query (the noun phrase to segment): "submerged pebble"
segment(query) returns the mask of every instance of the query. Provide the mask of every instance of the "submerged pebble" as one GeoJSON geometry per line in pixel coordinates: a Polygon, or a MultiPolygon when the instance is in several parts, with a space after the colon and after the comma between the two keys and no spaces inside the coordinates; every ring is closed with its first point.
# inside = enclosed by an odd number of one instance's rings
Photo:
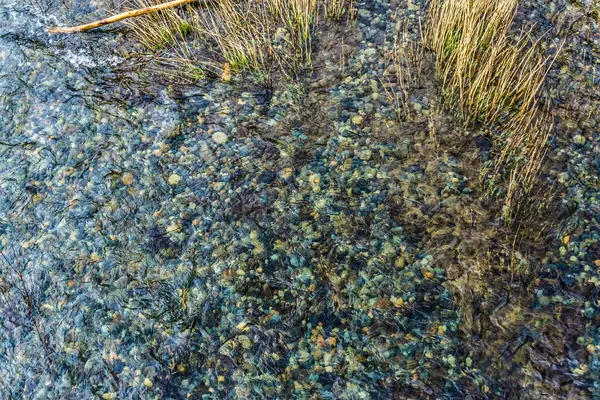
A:
{"type": "MultiPolygon", "coordinates": [[[[548,157],[553,161],[543,177],[563,191],[558,201],[565,217],[553,248],[526,255],[492,258],[493,269],[484,277],[490,297],[470,303],[460,296],[476,289],[469,272],[486,261],[487,251],[506,245],[496,235],[503,230],[483,202],[474,160],[488,161],[494,146],[483,138],[469,143],[460,129],[453,130],[453,119],[432,112],[441,101],[434,85],[421,87],[409,101],[410,119],[400,121],[384,75],[394,37],[396,9],[387,1],[357,2],[357,23],[344,25],[344,42],[335,31],[314,42],[317,89],[302,98],[299,85],[254,90],[253,78],[224,69],[224,81],[210,80],[191,88],[145,81],[147,71],[111,62],[118,48],[134,52],[135,46],[120,29],[66,37],[48,37],[39,27],[103,17],[102,3],[66,1],[37,4],[10,0],[0,5],[0,219],[1,268],[3,283],[20,282],[11,265],[26,268],[24,282],[40,309],[29,314],[17,286],[2,289],[0,339],[1,398],[380,398],[501,398],[517,392],[535,399],[540,392],[560,398],[561,393],[599,395],[600,351],[598,289],[600,282],[597,102],[592,95],[598,70],[588,59],[598,59],[597,25],[570,23],[589,20],[572,4],[565,13],[561,2],[525,2],[529,15],[544,27],[555,22],[573,27],[576,38],[566,44],[571,63],[549,71],[552,102],[581,110],[580,118],[562,118],[564,136],[550,135],[548,157]],[[503,262],[523,268],[509,277],[528,276],[527,297],[492,286],[503,262]],[[492,320],[500,327],[472,333],[470,325],[489,327],[492,320]]],[[[411,1],[406,19],[417,24],[425,9],[421,1],[411,1]]]]}
{"type": "Polygon", "coordinates": [[[219,144],[223,144],[227,143],[228,139],[227,135],[225,133],[221,132],[216,132],[212,135],[212,139],[215,143],[219,144]]]}

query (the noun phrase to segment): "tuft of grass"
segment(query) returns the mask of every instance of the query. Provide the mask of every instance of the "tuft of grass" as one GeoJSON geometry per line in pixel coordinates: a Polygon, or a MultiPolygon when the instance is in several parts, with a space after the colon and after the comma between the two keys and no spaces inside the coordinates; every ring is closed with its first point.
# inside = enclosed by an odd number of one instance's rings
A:
{"type": "MultiPolygon", "coordinates": [[[[192,9],[191,5],[177,9],[167,9],[136,18],[123,21],[129,28],[132,34],[142,45],[155,54],[154,62],[155,71],[186,83],[192,83],[206,77],[207,73],[219,74],[219,67],[209,60],[198,56],[197,52],[190,43],[190,38],[197,36],[198,30],[190,17],[192,9]]],[[[141,8],[161,4],[163,0],[132,0],[130,8],[141,8]]]]}
{"type": "Polygon", "coordinates": [[[214,40],[220,53],[234,71],[248,70],[266,76],[274,69],[278,67],[285,72],[289,70],[295,71],[311,65],[312,41],[314,30],[321,16],[331,19],[340,19],[344,14],[353,12],[353,0],[329,0],[321,5],[317,0],[266,0],[258,2],[251,1],[221,0],[210,11],[202,10],[195,13],[193,25],[206,36],[214,40]]]}
{"type": "Polygon", "coordinates": [[[517,108],[528,110],[535,104],[537,94],[545,76],[544,62],[535,43],[531,43],[529,33],[522,34],[513,41],[508,35],[518,4],[518,0],[458,0],[452,1],[432,0],[428,17],[426,43],[435,52],[437,72],[443,83],[446,95],[450,100],[458,102],[467,117],[494,123],[517,108]]]}
{"type": "Polygon", "coordinates": [[[346,15],[353,17],[356,11],[354,0],[326,0],[322,3],[325,17],[331,20],[338,21],[342,19],[346,15]]]}
{"type": "Polygon", "coordinates": [[[526,112],[518,112],[508,123],[502,143],[502,147],[496,159],[496,164],[493,172],[497,177],[503,170],[508,172],[507,183],[503,213],[505,219],[508,223],[519,211],[521,200],[533,190],[547,150],[546,143],[554,126],[552,117],[547,113],[541,113],[534,109],[526,112]]]}
{"type": "MultiPolygon", "coordinates": [[[[187,6],[179,9],[170,9],[131,20],[126,22],[136,38],[150,50],[169,56],[160,60],[170,74],[191,77],[205,76],[205,71],[231,79],[232,72],[249,71],[268,81],[272,71],[278,69],[285,75],[311,66],[312,42],[315,28],[321,19],[340,20],[344,15],[355,16],[354,0],[328,0],[321,2],[314,0],[219,0],[206,7],[187,6]],[[199,54],[207,54],[206,49],[198,50],[197,45],[201,42],[213,48],[210,60],[200,59],[199,54]]],[[[134,8],[158,4],[162,0],[132,0],[134,8]]]]}
{"type": "MultiPolygon", "coordinates": [[[[136,39],[150,50],[156,51],[174,46],[179,42],[183,40],[192,32],[192,25],[182,17],[177,9],[167,9],[136,18],[125,20],[124,23],[128,26],[136,39]]],[[[132,0],[131,8],[143,8],[153,6],[163,2],[159,0],[132,0]]]]}
{"type": "Polygon", "coordinates": [[[266,0],[271,15],[278,19],[281,24],[285,27],[289,36],[287,40],[294,53],[297,61],[310,64],[312,48],[311,50],[312,29],[316,21],[318,8],[316,0],[266,0]]]}
{"type": "Polygon", "coordinates": [[[265,12],[264,8],[251,2],[240,2],[233,0],[223,0],[216,3],[213,9],[207,12],[199,11],[193,14],[194,26],[205,36],[214,40],[221,55],[233,71],[248,70],[258,73],[265,73],[269,70],[273,60],[272,43],[273,26],[271,20],[265,12]]]}
{"type": "Polygon", "coordinates": [[[508,186],[505,198],[504,217],[508,221],[514,216],[520,201],[533,187],[545,153],[544,149],[549,133],[549,119],[540,108],[539,101],[540,90],[553,58],[541,56],[540,41],[531,39],[531,30],[523,32],[514,39],[509,34],[518,5],[518,0],[432,0],[427,18],[426,45],[434,52],[437,74],[442,82],[446,99],[453,104],[457,103],[468,122],[474,120],[497,126],[502,133],[496,138],[500,146],[494,172],[507,174],[508,186]]]}

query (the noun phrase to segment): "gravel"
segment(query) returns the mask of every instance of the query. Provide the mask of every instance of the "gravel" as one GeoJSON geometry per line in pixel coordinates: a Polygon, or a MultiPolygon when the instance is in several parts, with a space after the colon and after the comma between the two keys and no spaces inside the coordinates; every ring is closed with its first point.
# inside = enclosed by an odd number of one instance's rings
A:
{"type": "MultiPolygon", "coordinates": [[[[13,2],[0,4],[0,276],[3,289],[0,304],[0,393],[2,398],[158,398],[508,398],[519,392],[536,399],[543,393],[581,397],[600,395],[600,308],[597,288],[600,283],[600,156],[598,149],[600,63],[598,26],[580,4],[563,1],[525,2],[521,12],[560,38],[567,37],[564,54],[550,71],[546,91],[557,117],[542,180],[552,198],[545,217],[520,229],[503,227],[499,218],[501,200],[486,198],[478,177],[494,146],[477,127],[467,127],[442,107],[439,88],[428,70],[426,83],[411,92],[408,116],[399,117],[389,91],[386,52],[392,42],[396,9],[387,1],[359,2],[356,22],[331,28],[315,42],[315,75],[265,89],[245,75],[235,75],[230,82],[207,81],[191,87],[163,83],[138,63],[137,48],[120,28],[67,37],[47,36],[42,27],[104,16],[100,4],[84,2],[45,2],[34,6],[13,2]],[[517,232],[543,227],[543,235],[516,245],[517,232]]],[[[414,35],[423,4],[413,0],[405,12],[414,35]]]]}

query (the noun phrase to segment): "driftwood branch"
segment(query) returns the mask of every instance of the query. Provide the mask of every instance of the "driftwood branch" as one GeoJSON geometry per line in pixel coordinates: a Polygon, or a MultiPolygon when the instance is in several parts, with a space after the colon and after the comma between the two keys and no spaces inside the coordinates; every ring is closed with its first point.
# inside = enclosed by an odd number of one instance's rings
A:
{"type": "Polygon", "coordinates": [[[126,19],[143,15],[170,8],[181,6],[190,3],[198,1],[199,0],[176,0],[148,7],[129,11],[118,14],[104,19],[81,25],[72,27],[57,27],[48,29],[48,33],[54,34],[57,33],[70,33],[86,31],[126,19]]]}

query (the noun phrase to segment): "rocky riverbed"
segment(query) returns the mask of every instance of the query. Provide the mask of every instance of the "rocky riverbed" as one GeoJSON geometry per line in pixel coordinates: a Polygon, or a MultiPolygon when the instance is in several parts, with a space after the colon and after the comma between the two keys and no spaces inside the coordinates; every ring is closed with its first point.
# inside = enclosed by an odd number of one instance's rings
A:
{"type": "Polygon", "coordinates": [[[407,115],[399,119],[390,89],[388,56],[399,18],[414,22],[424,11],[421,2],[379,0],[358,2],[356,20],[322,30],[314,44],[313,69],[303,77],[266,86],[241,73],[228,83],[214,78],[186,86],[156,76],[148,67],[148,58],[120,25],[74,36],[48,36],[45,27],[99,18],[116,5],[103,2],[46,0],[25,2],[0,0],[0,305],[0,397],[52,399],[309,398],[353,399],[424,398],[592,398],[600,395],[600,183],[600,39],[597,4],[564,0],[523,3],[517,20],[536,22],[535,32],[546,33],[549,53],[566,41],[542,91],[556,119],[540,184],[526,213],[508,227],[501,220],[502,199],[487,196],[479,173],[495,149],[482,127],[466,126],[442,101],[433,70],[426,64],[421,85],[410,92],[407,115]]]}

